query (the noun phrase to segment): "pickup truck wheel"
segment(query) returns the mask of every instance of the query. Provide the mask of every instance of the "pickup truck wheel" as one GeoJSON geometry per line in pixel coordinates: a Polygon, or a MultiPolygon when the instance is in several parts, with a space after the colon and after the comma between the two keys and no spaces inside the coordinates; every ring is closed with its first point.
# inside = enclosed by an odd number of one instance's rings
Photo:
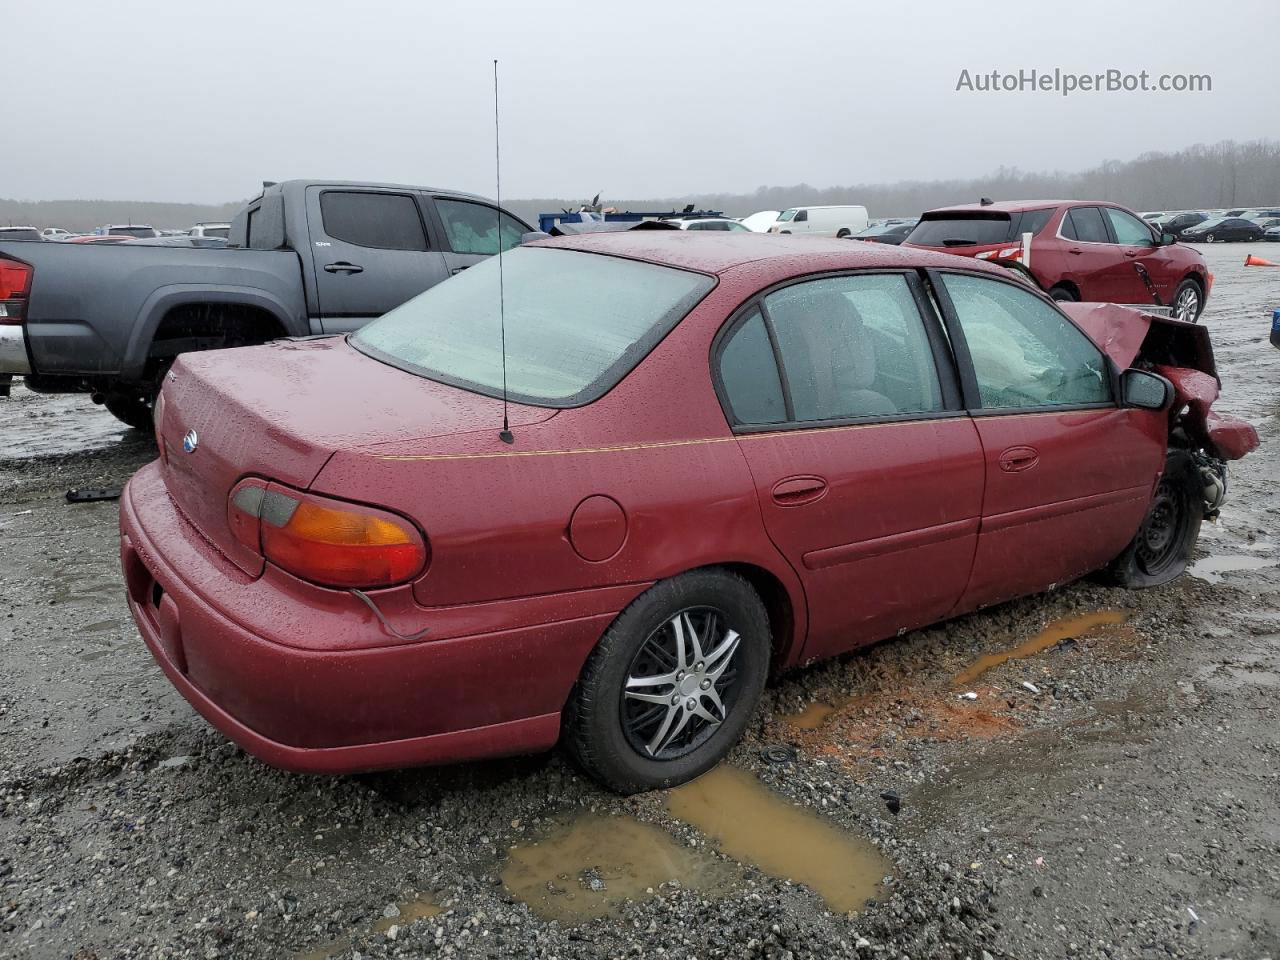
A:
{"type": "Polygon", "coordinates": [[[1061,286],[1054,286],[1047,292],[1052,300],[1059,302],[1077,302],[1079,298],[1074,291],[1067,287],[1061,286]]]}
{"type": "Polygon", "coordinates": [[[708,569],[694,571],[658,583],[635,600],[614,620],[587,661],[565,713],[564,744],[580,765],[604,786],[624,794],[676,785],[697,777],[719,762],[739,739],[758,702],[766,680],[771,650],[769,620],[759,596],[747,581],[727,571],[708,569]]]}
{"type": "Polygon", "coordinates": [[[1183,450],[1170,450],[1167,456],[1165,467],[1146,516],[1132,541],[1104,572],[1104,580],[1133,590],[1163,585],[1180,576],[1189,566],[1204,515],[1203,491],[1198,470],[1190,454],[1183,450]]]}
{"type": "Polygon", "coordinates": [[[103,404],[108,411],[119,420],[134,429],[148,431],[153,428],[153,416],[151,404],[139,396],[131,395],[114,394],[108,396],[103,400],[103,404]]]}

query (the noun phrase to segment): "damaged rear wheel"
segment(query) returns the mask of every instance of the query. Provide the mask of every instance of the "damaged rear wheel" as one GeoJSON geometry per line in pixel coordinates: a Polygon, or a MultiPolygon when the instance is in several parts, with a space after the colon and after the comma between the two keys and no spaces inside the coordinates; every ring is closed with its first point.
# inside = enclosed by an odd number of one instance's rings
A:
{"type": "Polygon", "coordinates": [[[1189,566],[1204,515],[1204,506],[1199,473],[1191,454],[1184,450],[1170,450],[1167,456],[1164,470],[1147,513],[1135,537],[1105,571],[1105,578],[1116,585],[1137,589],[1158,586],[1171,581],[1183,573],[1189,566]]]}

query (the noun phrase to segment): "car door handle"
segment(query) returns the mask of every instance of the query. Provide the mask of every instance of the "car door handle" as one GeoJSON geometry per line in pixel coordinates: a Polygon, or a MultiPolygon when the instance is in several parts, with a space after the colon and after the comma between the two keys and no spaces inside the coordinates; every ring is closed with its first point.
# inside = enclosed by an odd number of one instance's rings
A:
{"type": "Polygon", "coordinates": [[[827,490],[827,483],[823,478],[815,476],[800,476],[787,478],[777,482],[772,489],[772,498],[778,505],[789,506],[799,505],[812,502],[822,497],[827,490]]]}
{"type": "Polygon", "coordinates": [[[1083,253],[1082,249],[1077,247],[1068,248],[1069,254],[1079,255],[1083,253]]]}
{"type": "Polygon", "coordinates": [[[1132,259],[1139,256],[1142,251],[1128,251],[1124,253],[1124,257],[1132,259]]]}
{"type": "Polygon", "coordinates": [[[1000,454],[998,462],[1002,471],[1010,473],[1022,472],[1030,469],[1038,464],[1040,457],[1038,452],[1035,448],[1028,446],[1014,446],[1005,450],[1000,454]]]}
{"type": "Polygon", "coordinates": [[[470,264],[458,266],[451,269],[451,275],[456,275],[460,273],[469,268],[470,264]]]}
{"type": "Polygon", "coordinates": [[[363,272],[364,267],[343,261],[326,264],[323,268],[325,272],[334,273],[342,273],[355,274],[363,272]]]}

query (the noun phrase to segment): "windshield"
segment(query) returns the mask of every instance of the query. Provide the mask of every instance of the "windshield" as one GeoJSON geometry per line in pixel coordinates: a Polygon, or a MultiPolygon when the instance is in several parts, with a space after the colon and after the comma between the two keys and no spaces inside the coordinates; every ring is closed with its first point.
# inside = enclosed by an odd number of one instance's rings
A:
{"type": "Polygon", "coordinates": [[[1211,228],[1220,225],[1230,218],[1220,217],[1205,220],[1196,225],[1196,229],[1207,228],[1211,228]]]}
{"type": "Polygon", "coordinates": [[[117,236],[144,237],[154,237],[158,235],[153,228],[145,226],[115,226],[108,229],[108,235],[117,236]]]}
{"type": "Polygon", "coordinates": [[[781,213],[777,218],[777,222],[788,222],[792,220],[798,211],[797,208],[792,208],[781,213]]]}
{"type": "Polygon", "coordinates": [[[938,217],[927,217],[918,224],[906,240],[911,244],[940,247],[947,246],[971,246],[1003,243],[1010,239],[1011,219],[1008,213],[992,213],[983,215],[971,216],[949,214],[938,217]]]}
{"type": "Polygon", "coordinates": [[[31,228],[0,228],[0,239],[13,240],[41,240],[42,238],[38,230],[31,228]]]}
{"type": "MultiPolygon", "coordinates": [[[[713,277],[632,260],[568,250],[522,247],[503,254],[507,391],[511,400],[552,407],[578,406],[596,400],[628,373],[715,284],[713,277]]],[[[499,258],[493,257],[430,289],[363,328],[350,341],[360,351],[409,372],[493,396],[501,396],[503,374],[499,312],[499,258]]]]}
{"type": "Polygon", "coordinates": [[[216,237],[225,238],[229,237],[229,226],[207,226],[202,228],[201,232],[204,237],[216,237]]]}

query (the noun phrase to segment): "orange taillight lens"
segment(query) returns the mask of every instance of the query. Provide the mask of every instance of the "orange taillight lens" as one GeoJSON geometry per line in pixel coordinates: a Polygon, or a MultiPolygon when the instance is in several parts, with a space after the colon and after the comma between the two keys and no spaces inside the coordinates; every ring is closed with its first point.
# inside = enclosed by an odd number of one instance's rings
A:
{"type": "Polygon", "coordinates": [[[246,541],[255,525],[264,558],[295,576],[324,586],[371,589],[395,585],[413,578],[425,568],[428,557],[427,544],[414,526],[405,519],[389,512],[285,489],[272,483],[259,495],[238,487],[232,498],[230,518],[239,540],[246,541]]]}

